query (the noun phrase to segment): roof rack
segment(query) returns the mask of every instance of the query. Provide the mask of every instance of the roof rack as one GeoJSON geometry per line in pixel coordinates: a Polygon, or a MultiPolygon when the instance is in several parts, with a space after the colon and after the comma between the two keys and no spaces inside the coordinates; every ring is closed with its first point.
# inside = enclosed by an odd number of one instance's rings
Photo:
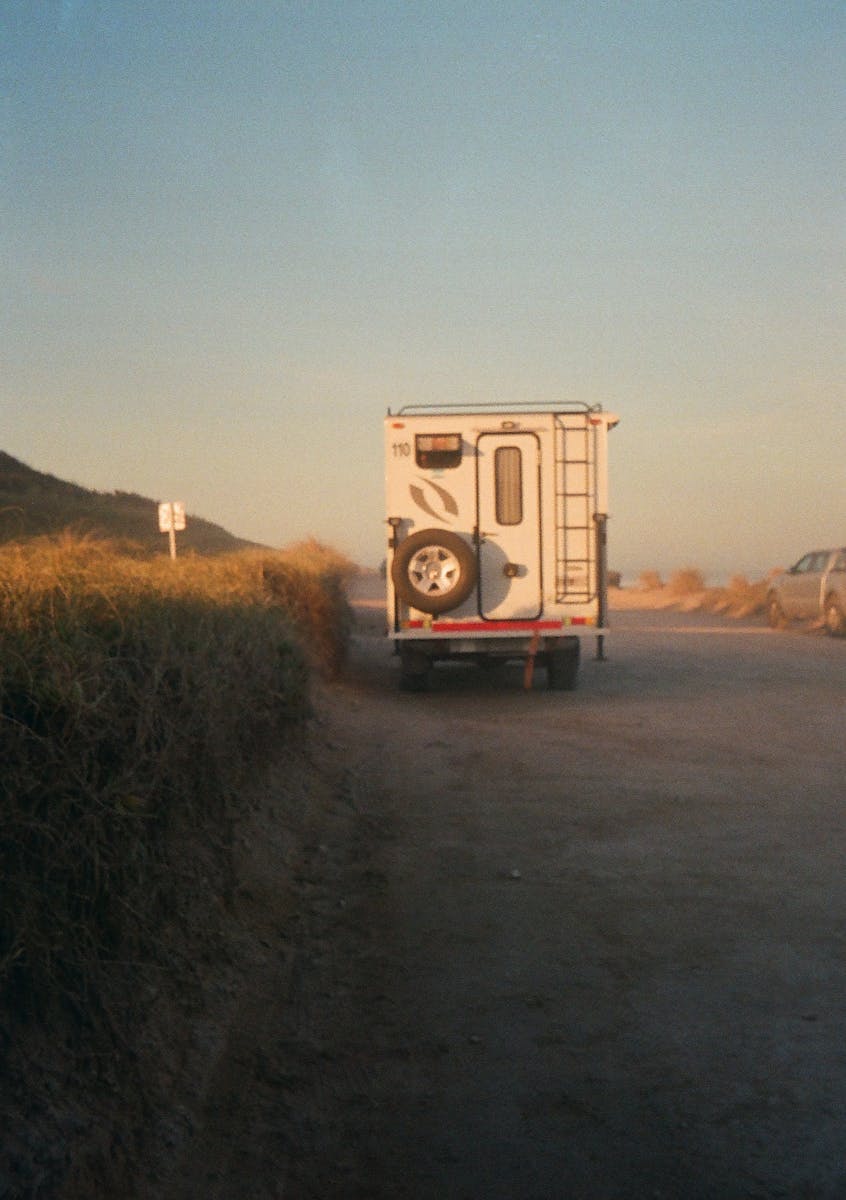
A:
{"type": "Polygon", "coordinates": [[[598,403],[594,404],[579,401],[545,402],[520,401],[516,402],[489,402],[483,401],[470,404],[451,403],[433,404],[412,404],[404,405],[394,413],[388,407],[387,416],[410,415],[416,413],[424,413],[459,412],[469,414],[479,412],[520,410],[530,412],[602,412],[602,405],[598,403]]]}

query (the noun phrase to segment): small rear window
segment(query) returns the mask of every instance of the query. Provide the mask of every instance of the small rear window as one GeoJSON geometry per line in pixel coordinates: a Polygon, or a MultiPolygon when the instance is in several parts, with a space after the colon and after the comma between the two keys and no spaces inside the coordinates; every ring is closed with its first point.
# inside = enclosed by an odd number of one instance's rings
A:
{"type": "Polygon", "coordinates": [[[499,525],[516,525],[522,522],[523,516],[522,453],[518,447],[505,446],[496,449],[494,459],[495,495],[496,519],[499,525]]]}
{"type": "Polygon", "coordinates": [[[416,434],[416,462],[419,467],[425,469],[448,469],[457,467],[461,464],[462,450],[462,439],[460,434],[452,433],[448,434],[416,434]]]}

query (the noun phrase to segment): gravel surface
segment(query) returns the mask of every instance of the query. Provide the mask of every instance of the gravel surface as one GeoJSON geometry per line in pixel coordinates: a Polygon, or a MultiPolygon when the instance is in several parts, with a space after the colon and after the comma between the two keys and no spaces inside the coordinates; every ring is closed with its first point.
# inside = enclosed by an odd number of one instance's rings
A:
{"type": "Polygon", "coordinates": [[[519,666],[493,675],[470,668],[439,667],[428,695],[401,695],[377,600],[362,596],[351,675],[319,698],[319,758],[305,808],[292,888],[276,889],[272,803],[253,833],[263,852],[245,856],[246,916],[266,934],[243,951],[242,985],[189,1120],[192,1132],[173,1163],[167,1198],[353,1197],[467,1200],[644,1197],[842,1197],[846,1192],[846,1004],[843,782],[846,759],[846,641],[692,613],[629,611],[615,613],[606,663],[586,655],[576,693],[546,692],[542,670],[527,693],[519,666]]]}

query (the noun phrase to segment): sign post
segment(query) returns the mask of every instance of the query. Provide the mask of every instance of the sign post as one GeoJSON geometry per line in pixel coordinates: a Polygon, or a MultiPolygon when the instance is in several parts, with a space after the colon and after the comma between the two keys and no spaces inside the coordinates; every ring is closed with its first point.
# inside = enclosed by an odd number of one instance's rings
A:
{"type": "Polygon", "coordinates": [[[176,558],[176,532],[186,529],[185,506],[183,502],[163,502],[158,504],[158,512],[159,530],[163,533],[168,533],[171,560],[176,558]]]}

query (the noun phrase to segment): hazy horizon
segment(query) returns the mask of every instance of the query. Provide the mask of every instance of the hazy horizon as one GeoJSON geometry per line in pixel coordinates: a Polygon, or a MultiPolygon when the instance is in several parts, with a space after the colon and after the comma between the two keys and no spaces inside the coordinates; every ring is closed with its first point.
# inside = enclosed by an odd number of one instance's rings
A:
{"type": "Polygon", "coordinates": [[[625,577],[695,565],[712,579],[788,565],[809,548],[846,542],[846,500],[837,484],[846,428],[844,376],[844,62],[846,10],[832,3],[441,4],[151,3],[135,7],[80,0],[48,0],[3,7],[2,212],[5,235],[4,370],[0,384],[4,450],[37,469],[89,487],[173,499],[244,538],[279,546],[312,534],[374,567],[384,557],[382,417],[405,403],[560,400],[599,403],[622,418],[611,436],[610,562],[625,577]]]}

